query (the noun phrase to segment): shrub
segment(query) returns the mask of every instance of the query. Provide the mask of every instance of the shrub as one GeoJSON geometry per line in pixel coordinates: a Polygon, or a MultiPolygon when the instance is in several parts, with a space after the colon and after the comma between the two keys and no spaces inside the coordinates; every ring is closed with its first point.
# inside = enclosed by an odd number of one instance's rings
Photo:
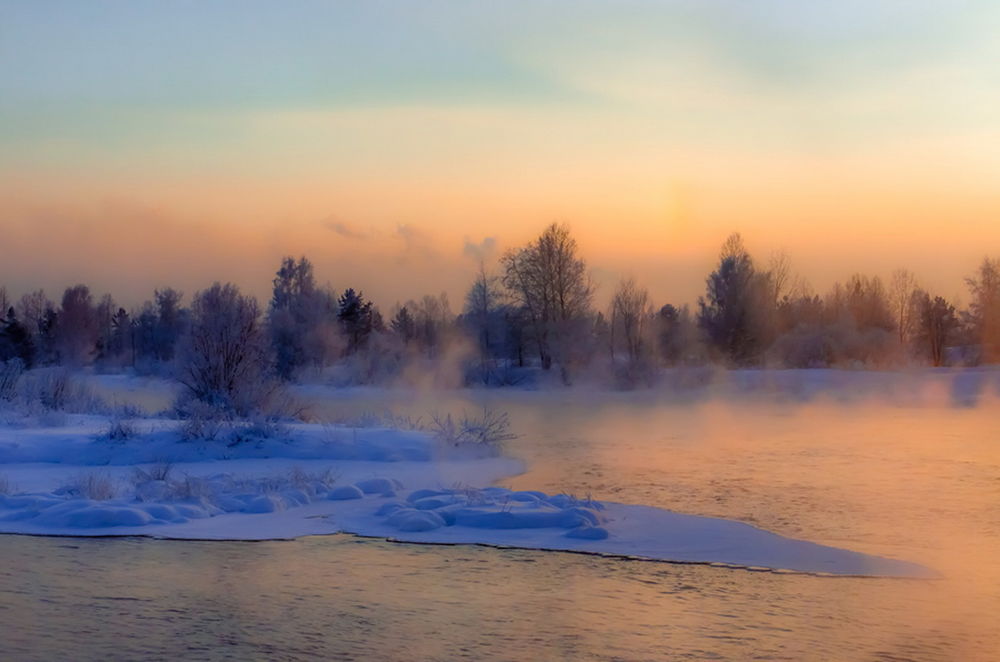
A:
{"type": "Polygon", "coordinates": [[[69,484],[64,486],[60,491],[76,497],[80,497],[92,500],[109,500],[115,498],[117,491],[115,483],[108,474],[97,472],[90,472],[78,475],[69,484]]]}
{"type": "Polygon", "coordinates": [[[240,417],[230,410],[199,401],[189,401],[181,405],[177,405],[176,413],[183,419],[179,430],[182,438],[187,441],[211,441],[224,440],[231,446],[288,435],[288,429],[285,423],[286,418],[280,415],[255,413],[245,417],[240,417]]]}
{"type": "Polygon", "coordinates": [[[419,417],[415,418],[408,415],[396,414],[387,409],[382,411],[366,410],[352,417],[343,417],[334,421],[335,423],[349,427],[356,428],[393,428],[405,430],[426,430],[423,419],[419,417]]]}
{"type": "Polygon", "coordinates": [[[180,432],[183,439],[189,441],[201,440],[206,441],[212,441],[219,437],[226,425],[226,417],[222,411],[206,403],[198,401],[193,401],[179,409],[178,413],[182,416],[183,421],[180,427],[180,432]]]}
{"type": "Polygon", "coordinates": [[[458,422],[449,414],[443,417],[436,414],[432,416],[431,432],[439,439],[455,447],[474,447],[487,448],[495,452],[499,451],[504,442],[518,438],[518,436],[510,431],[509,417],[507,412],[499,412],[485,406],[481,415],[471,417],[465,414],[458,422]]]}
{"type": "Polygon", "coordinates": [[[0,473],[0,495],[7,495],[11,493],[12,489],[9,480],[6,475],[0,473]]]}
{"type": "Polygon", "coordinates": [[[319,472],[308,472],[298,466],[294,466],[289,470],[287,478],[288,483],[293,487],[307,491],[312,492],[315,486],[319,485],[328,489],[336,483],[338,476],[329,468],[319,472]]]}
{"type": "Polygon", "coordinates": [[[212,495],[211,487],[206,479],[191,476],[186,474],[181,479],[168,482],[169,488],[168,497],[173,500],[187,500],[207,498],[212,495]]]}
{"type": "Polygon", "coordinates": [[[257,416],[247,420],[234,420],[229,422],[228,445],[231,447],[245,443],[256,442],[287,435],[288,429],[282,422],[269,417],[257,416]]]}
{"type": "Polygon", "coordinates": [[[12,401],[16,396],[18,392],[18,385],[24,370],[24,365],[20,358],[14,358],[7,361],[0,363],[0,400],[12,401]]]}
{"type": "Polygon", "coordinates": [[[133,422],[126,418],[118,414],[114,414],[109,420],[108,427],[102,435],[101,438],[111,441],[125,441],[138,437],[139,433],[133,422]]]}
{"type": "Polygon", "coordinates": [[[160,461],[152,465],[147,469],[143,469],[139,467],[134,468],[131,480],[133,486],[136,486],[153,481],[167,481],[172,471],[172,464],[167,461],[160,461]]]}
{"type": "Polygon", "coordinates": [[[44,406],[54,410],[64,410],[70,398],[73,383],[69,375],[69,371],[65,369],[51,369],[40,375],[38,397],[44,406]]]}
{"type": "Polygon", "coordinates": [[[37,402],[49,410],[73,413],[103,413],[109,410],[108,405],[86,385],[74,379],[68,369],[53,367],[33,371],[24,375],[20,389],[22,398],[28,403],[37,402]]]}
{"type": "Polygon", "coordinates": [[[211,405],[221,410],[243,416],[262,409],[281,387],[279,381],[268,376],[267,346],[257,302],[252,296],[243,296],[235,285],[215,283],[212,287],[196,294],[191,304],[191,324],[180,344],[177,371],[177,378],[186,389],[189,398],[211,405]]]}

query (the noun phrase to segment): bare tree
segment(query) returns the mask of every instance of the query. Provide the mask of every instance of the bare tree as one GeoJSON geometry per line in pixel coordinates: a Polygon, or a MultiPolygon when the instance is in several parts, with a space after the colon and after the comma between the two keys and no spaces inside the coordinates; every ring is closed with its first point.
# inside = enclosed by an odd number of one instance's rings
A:
{"type": "MultiPolygon", "coordinates": [[[[419,349],[425,353],[428,358],[433,358],[439,355],[449,340],[454,318],[446,292],[442,292],[439,296],[425,295],[418,301],[409,300],[403,307],[407,310],[406,314],[412,324],[412,334],[411,338],[419,349]]],[[[398,332],[404,332],[406,323],[401,319],[393,321],[400,323],[392,328],[399,326],[398,332]]]]}
{"type": "Polygon", "coordinates": [[[480,262],[479,270],[475,280],[466,295],[464,311],[464,317],[471,330],[475,333],[480,352],[480,362],[483,368],[490,358],[493,345],[497,340],[496,333],[491,333],[497,325],[496,318],[500,309],[501,295],[496,277],[487,273],[484,263],[480,262]]]}
{"type": "Polygon", "coordinates": [[[793,279],[791,269],[791,258],[784,249],[772,252],[768,262],[767,274],[773,306],[777,307],[785,297],[791,295],[793,288],[793,279]]]}
{"type": "Polygon", "coordinates": [[[913,273],[905,269],[900,268],[893,271],[890,279],[888,295],[889,306],[894,318],[900,343],[904,344],[908,342],[913,331],[914,321],[912,300],[918,288],[917,280],[913,273]]]}
{"type": "Polygon", "coordinates": [[[192,398],[241,415],[251,414],[269,392],[263,386],[267,381],[266,343],[257,302],[252,296],[243,296],[235,285],[215,283],[212,287],[197,293],[192,301],[190,325],[180,345],[177,378],[192,398]]]}
{"type": "Polygon", "coordinates": [[[553,223],[535,240],[523,247],[509,251],[501,260],[504,272],[502,282],[514,301],[526,313],[543,370],[551,368],[554,355],[558,353],[565,380],[567,363],[571,362],[577,334],[589,315],[593,291],[585,263],[577,254],[577,245],[567,226],[553,223]]]}
{"type": "Polygon", "coordinates": [[[648,325],[652,316],[648,290],[638,286],[632,277],[620,282],[613,296],[611,304],[611,322],[612,338],[620,336],[625,346],[629,362],[634,365],[640,362],[646,353],[645,343],[648,325]]]}
{"type": "Polygon", "coordinates": [[[932,298],[927,292],[919,291],[913,294],[912,299],[916,303],[915,308],[918,316],[915,323],[917,335],[926,349],[934,366],[941,366],[944,362],[944,350],[951,335],[958,325],[958,320],[953,306],[940,296],[932,298]]]}
{"type": "Polygon", "coordinates": [[[969,307],[970,321],[977,333],[983,348],[983,356],[986,361],[1000,360],[1000,258],[986,258],[982,262],[976,274],[965,280],[973,297],[969,307]]]}
{"type": "Polygon", "coordinates": [[[25,294],[21,297],[16,305],[16,311],[19,318],[28,328],[31,333],[37,337],[40,332],[41,325],[45,315],[46,310],[53,307],[52,303],[45,294],[43,290],[41,289],[25,294]]]}
{"type": "Polygon", "coordinates": [[[858,329],[880,329],[891,332],[896,326],[885,289],[879,276],[871,277],[861,274],[853,274],[845,286],[835,285],[833,300],[854,322],[858,329]]]}

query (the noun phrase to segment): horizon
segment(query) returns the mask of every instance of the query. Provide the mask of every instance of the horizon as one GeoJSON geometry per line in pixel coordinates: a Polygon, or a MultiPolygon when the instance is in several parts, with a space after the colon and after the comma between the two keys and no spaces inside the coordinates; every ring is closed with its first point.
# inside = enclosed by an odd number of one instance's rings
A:
{"type": "MultiPolygon", "coordinates": [[[[465,240],[460,253],[468,264],[460,262],[453,273],[461,279],[437,290],[410,289],[407,296],[380,297],[359,280],[349,277],[338,283],[327,277],[329,265],[314,260],[308,253],[282,253],[273,264],[245,263],[241,278],[228,277],[219,269],[210,281],[197,281],[189,276],[153,283],[150,289],[142,291],[139,286],[115,284],[116,273],[110,272],[95,279],[95,283],[112,282],[111,287],[103,287],[87,280],[68,277],[60,287],[55,278],[43,279],[41,283],[29,283],[22,289],[11,287],[10,282],[0,282],[12,304],[24,295],[41,290],[57,305],[62,292],[78,285],[86,285],[95,299],[110,294],[117,305],[129,310],[136,310],[153,299],[154,291],[171,288],[181,293],[183,305],[188,305],[194,295],[209,288],[215,283],[231,283],[258,300],[265,308],[272,295],[273,281],[281,261],[287,257],[308,259],[315,271],[317,285],[339,295],[349,288],[363,294],[385,313],[409,301],[417,301],[424,295],[446,294],[455,314],[460,312],[482,262],[490,275],[501,276],[502,269],[499,263],[503,250],[498,249],[495,238],[488,237],[478,245],[465,240]]],[[[705,291],[706,281],[712,271],[718,267],[719,253],[718,247],[714,253],[691,260],[688,270],[694,279],[695,288],[690,282],[684,284],[693,294],[689,300],[660,299],[656,294],[663,284],[636,279],[637,285],[649,290],[654,310],[668,304],[695,310],[705,291]],[[693,273],[699,266],[705,269],[699,276],[693,273]]],[[[805,294],[826,299],[836,285],[843,285],[854,275],[877,277],[885,287],[889,285],[891,272],[869,272],[858,270],[830,279],[829,285],[820,289],[800,271],[794,255],[784,254],[790,261],[790,296],[805,294]]],[[[916,287],[934,296],[941,295],[959,309],[966,307],[969,295],[968,279],[975,276],[983,258],[991,259],[990,253],[984,253],[980,260],[971,262],[950,290],[939,290],[929,286],[919,273],[910,272],[916,279],[916,287]]],[[[615,288],[627,278],[634,277],[635,270],[615,272],[595,267],[584,253],[581,258],[587,263],[594,288],[594,302],[599,311],[608,305],[615,288]]],[[[768,271],[768,257],[784,250],[779,247],[766,253],[752,250],[753,242],[747,242],[757,270],[768,271]]],[[[386,258],[382,264],[406,266],[407,253],[414,249],[406,245],[399,256],[386,258]]],[[[405,234],[406,228],[401,228],[400,238],[405,245],[411,241],[405,234]]],[[[426,245],[428,259],[437,258],[426,245]]],[[[173,263],[162,261],[169,268],[173,263]]]]}

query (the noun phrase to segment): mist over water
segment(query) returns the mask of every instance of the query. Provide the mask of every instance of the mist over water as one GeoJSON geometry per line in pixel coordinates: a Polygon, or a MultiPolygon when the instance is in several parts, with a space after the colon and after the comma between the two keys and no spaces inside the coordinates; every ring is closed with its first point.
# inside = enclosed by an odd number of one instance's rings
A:
{"type": "MultiPolygon", "coordinates": [[[[995,614],[1000,601],[1000,428],[997,418],[1000,376],[997,371],[921,371],[906,373],[821,371],[698,373],[675,375],[672,387],[624,393],[577,389],[543,392],[508,390],[458,391],[300,388],[319,419],[336,420],[375,410],[426,418],[429,412],[471,412],[486,405],[509,412],[517,438],[507,452],[527,460],[527,473],[504,480],[504,486],[592,496],[597,499],[654,505],[683,512],[741,520],[784,535],[925,564],[943,575],[934,581],[821,578],[579,557],[575,555],[454,548],[444,550],[319,538],[258,548],[280,568],[255,577],[256,588],[277,600],[325,605],[353,595],[349,614],[388,627],[387,647],[411,628],[436,635],[420,637],[427,656],[507,659],[513,657],[604,659],[743,659],[755,652],[768,659],[913,660],[992,660],[1000,646],[1000,629],[995,614]],[[310,580],[341,565],[351,570],[332,584],[310,580]],[[308,598],[280,582],[309,584],[308,598]]],[[[321,634],[318,650],[359,653],[368,649],[321,634]]],[[[219,581],[240,582],[249,570],[226,563],[219,581]]],[[[178,564],[173,545],[147,553],[178,564]]],[[[261,608],[251,607],[251,618],[262,618],[261,608]]],[[[261,645],[236,636],[242,646],[261,645]]]]}

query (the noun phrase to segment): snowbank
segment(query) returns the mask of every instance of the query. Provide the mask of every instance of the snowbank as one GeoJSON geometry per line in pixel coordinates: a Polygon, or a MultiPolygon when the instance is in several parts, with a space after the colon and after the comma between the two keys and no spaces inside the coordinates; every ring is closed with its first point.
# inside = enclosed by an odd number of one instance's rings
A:
{"type": "Polygon", "coordinates": [[[577,499],[571,496],[470,485],[487,485],[524,470],[519,461],[451,449],[421,432],[305,425],[291,426],[286,437],[233,444],[182,441],[174,421],[146,420],[136,424],[143,430],[138,438],[114,442],[101,438],[102,420],[77,416],[68,427],[53,429],[0,429],[0,470],[12,493],[0,496],[0,533],[89,536],[136,535],[181,539],[274,539],[343,532],[420,543],[474,544],[581,552],[668,561],[710,563],[843,575],[926,576],[932,574],[922,566],[782,537],[739,522],[680,514],[657,508],[577,499]]]}

